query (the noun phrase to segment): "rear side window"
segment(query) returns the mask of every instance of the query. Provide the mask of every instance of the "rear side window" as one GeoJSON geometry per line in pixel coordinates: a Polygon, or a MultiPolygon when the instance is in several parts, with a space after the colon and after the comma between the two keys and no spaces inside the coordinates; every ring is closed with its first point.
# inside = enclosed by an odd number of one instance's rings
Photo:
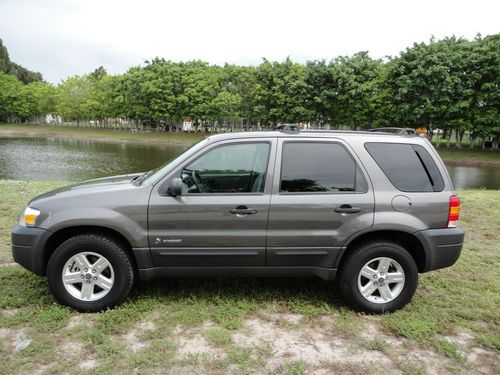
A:
{"type": "Polygon", "coordinates": [[[288,142],[283,144],[280,192],[367,192],[367,184],[365,179],[355,162],[343,146],[335,143],[301,142],[288,142]]]}
{"type": "Polygon", "coordinates": [[[413,144],[383,143],[366,143],[365,147],[390,181],[397,189],[406,192],[425,192],[442,191],[444,187],[444,181],[435,163],[427,151],[421,146],[413,144]]]}

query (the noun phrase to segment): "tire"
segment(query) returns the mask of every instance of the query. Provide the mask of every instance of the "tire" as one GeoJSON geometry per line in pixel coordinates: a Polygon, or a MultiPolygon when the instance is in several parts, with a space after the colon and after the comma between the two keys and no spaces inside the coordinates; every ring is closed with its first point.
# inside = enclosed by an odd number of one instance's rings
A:
{"type": "Polygon", "coordinates": [[[57,301],[61,304],[72,308],[80,312],[96,312],[115,307],[123,302],[129,294],[134,282],[134,269],[130,258],[122,245],[117,241],[102,235],[89,233],[75,236],[62,243],[54,252],[49,260],[47,268],[47,275],[49,287],[57,301]]]}
{"type": "Polygon", "coordinates": [[[404,307],[410,302],[415,292],[418,282],[418,271],[415,261],[406,249],[397,243],[386,241],[373,241],[362,244],[346,254],[341,266],[339,278],[339,290],[345,301],[353,308],[358,311],[378,314],[395,311],[404,307]]]}

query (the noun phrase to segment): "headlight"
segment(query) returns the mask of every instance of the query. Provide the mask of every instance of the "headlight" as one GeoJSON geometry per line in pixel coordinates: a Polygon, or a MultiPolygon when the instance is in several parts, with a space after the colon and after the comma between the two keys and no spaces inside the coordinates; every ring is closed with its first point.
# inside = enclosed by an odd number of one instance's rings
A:
{"type": "Polygon", "coordinates": [[[19,218],[19,225],[31,227],[35,226],[36,222],[37,219],[41,212],[38,210],[30,207],[26,207],[26,208],[19,218]]]}

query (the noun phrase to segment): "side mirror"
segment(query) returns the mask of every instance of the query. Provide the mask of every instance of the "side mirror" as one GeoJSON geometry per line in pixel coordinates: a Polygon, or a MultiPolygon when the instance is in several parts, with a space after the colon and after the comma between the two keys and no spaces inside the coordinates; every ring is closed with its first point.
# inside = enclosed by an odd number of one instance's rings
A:
{"type": "Polygon", "coordinates": [[[158,189],[160,195],[165,196],[172,196],[174,197],[182,195],[182,189],[183,183],[181,178],[174,178],[173,180],[167,181],[163,184],[160,186],[159,191],[158,189]]]}

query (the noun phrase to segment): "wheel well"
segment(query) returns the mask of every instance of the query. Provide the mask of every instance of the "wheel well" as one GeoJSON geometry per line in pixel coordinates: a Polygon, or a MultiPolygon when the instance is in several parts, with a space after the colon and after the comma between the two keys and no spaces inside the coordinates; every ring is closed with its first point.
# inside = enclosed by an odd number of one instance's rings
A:
{"type": "MultiPolygon", "coordinates": [[[[426,262],[425,251],[419,239],[413,235],[405,232],[388,230],[380,230],[382,231],[369,232],[359,236],[349,243],[343,254],[344,255],[360,244],[368,241],[381,240],[388,240],[399,244],[408,251],[415,261],[419,272],[424,272],[426,262]]],[[[340,269],[345,258],[343,255],[339,265],[340,269]]]]}
{"type": "Polygon", "coordinates": [[[109,228],[96,226],[78,226],[74,227],[69,227],[61,229],[51,235],[44,246],[43,255],[44,259],[43,260],[45,267],[44,272],[46,275],[46,267],[51,256],[58,246],[68,239],[78,235],[87,233],[100,234],[118,241],[129,255],[135,270],[137,270],[137,264],[129,241],[120,233],[115,230],[109,228]]]}

